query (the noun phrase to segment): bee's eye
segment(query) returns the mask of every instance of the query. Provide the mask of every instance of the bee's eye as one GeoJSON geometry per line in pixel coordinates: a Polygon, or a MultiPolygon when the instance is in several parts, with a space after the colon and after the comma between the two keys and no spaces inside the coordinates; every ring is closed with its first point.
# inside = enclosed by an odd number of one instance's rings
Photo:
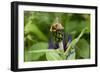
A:
{"type": "Polygon", "coordinates": [[[50,31],[51,31],[55,32],[57,29],[57,25],[55,24],[53,24],[50,29],[50,31]]]}
{"type": "Polygon", "coordinates": [[[52,30],[54,30],[55,29],[56,31],[56,27],[54,26],[52,26],[52,30]]]}

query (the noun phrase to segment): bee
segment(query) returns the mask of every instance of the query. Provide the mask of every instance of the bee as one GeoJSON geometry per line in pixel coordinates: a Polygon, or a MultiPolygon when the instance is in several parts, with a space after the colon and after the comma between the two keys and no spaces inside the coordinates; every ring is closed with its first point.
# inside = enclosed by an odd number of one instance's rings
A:
{"type": "Polygon", "coordinates": [[[71,36],[68,35],[68,43],[67,41],[67,37],[65,31],[64,33],[64,28],[61,23],[60,24],[57,20],[57,22],[52,24],[50,28],[50,33],[51,31],[52,36],[49,42],[49,48],[59,49],[57,48],[59,48],[64,50],[65,52],[68,46],[68,45],[66,44],[71,42],[71,36]]]}
{"type": "Polygon", "coordinates": [[[63,30],[64,28],[61,23],[55,22],[57,23],[52,24],[51,28],[50,29],[50,33],[51,31],[54,35],[53,34],[55,41],[55,47],[53,48],[60,48],[61,45],[61,49],[62,48],[64,48],[62,46],[64,46],[59,44],[61,43],[62,45],[63,35],[63,30]]]}
{"type": "Polygon", "coordinates": [[[50,31],[54,33],[55,38],[56,42],[60,42],[62,40],[63,36],[63,30],[64,28],[60,23],[56,23],[52,25],[50,29],[50,31]]]}

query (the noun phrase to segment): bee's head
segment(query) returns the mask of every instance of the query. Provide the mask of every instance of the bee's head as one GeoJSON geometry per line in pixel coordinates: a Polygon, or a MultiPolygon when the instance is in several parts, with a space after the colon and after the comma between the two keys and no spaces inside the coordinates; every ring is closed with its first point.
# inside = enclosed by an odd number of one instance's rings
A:
{"type": "Polygon", "coordinates": [[[56,23],[52,25],[50,29],[51,32],[56,32],[57,30],[61,30],[65,28],[59,23],[56,23]]]}

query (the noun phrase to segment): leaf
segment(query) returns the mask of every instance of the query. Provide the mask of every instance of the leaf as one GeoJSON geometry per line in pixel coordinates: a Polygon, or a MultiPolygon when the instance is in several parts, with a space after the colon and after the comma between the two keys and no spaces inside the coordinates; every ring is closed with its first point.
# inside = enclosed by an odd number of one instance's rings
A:
{"type": "Polygon", "coordinates": [[[64,54],[64,50],[59,48],[59,49],[56,50],[59,55],[60,55],[65,61],[66,57],[64,54]]]}
{"type": "Polygon", "coordinates": [[[68,60],[74,60],[76,57],[76,53],[75,48],[74,48],[69,51],[71,52],[68,52],[67,59],[68,60]]]}
{"type": "Polygon", "coordinates": [[[65,59],[64,54],[63,56],[64,51],[60,49],[54,50],[56,49],[45,49],[43,50],[39,50],[29,51],[29,53],[45,53],[46,55],[47,60],[60,60],[65,59]]]}
{"type": "Polygon", "coordinates": [[[25,52],[25,54],[26,58],[25,56],[26,60],[25,58],[26,62],[28,60],[29,61],[33,61],[37,60],[46,53],[40,52],[35,53],[34,51],[38,51],[46,49],[47,51],[48,44],[46,43],[41,42],[41,43],[34,44],[30,49],[29,47],[30,50],[25,52]]]}
{"type": "Polygon", "coordinates": [[[66,60],[75,60],[76,54],[75,56],[75,52],[66,58],[68,59],[66,60]]]}
{"type": "Polygon", "coordinates": [[[77,49],[76,50],[77,54],[77,58],[83,58],[87,59],[90,58],[90,48],[88,42],[84,39],[80,39],[78,43],[77,44],[77,49]]]}
{"type": "Polygon", "coordinates": [[[63,60],[63,58],[55,51],[49,51],[51,52],[47,52],[46,55],[47,60],[50,60],[48,61],[53,60],[63,60]]]}
{"type": "Polygon", "coordinates": [[[25,49],[24,54],[24,60],[25,62],[30,61],[32,61],[31,58],[32,60],[31,56],[32,57],[25,49]]]}
{"type": "Polygon", "coordinates": [[[54,50],[43,49],[45,50],[37,50],[29,51],[29,53],[44,53],[49,52],[54,50]]]}
{"type": "Polygon", "coordinates": [[[40,43],[35,44],[29,49],[34,50],[47,49],[48,47],[48,43],[42,42],[38,42],[40,43]]]}
{"type": "Polygon", "coordinates": [[[40,31],[36,25],[30,23],[26,25],[25,28],[25,32],[26,34],[31,32],[36,35],[39,39],[46,41],[47,41],[47,37],[40,31]]]}
{"type": "MultiPolygon", "coordinates": [[[[69,33],[70,31],[70,33],[74,31],[78,32],[76,33],[81,32],[82,29],[87,28],[88,28],[88,30],[84,32],[88,32],[89,34],[90,30],[89,27],[90,29],[90,19],[86,19],[88,20],[84,19],[80,19],[81,15],[80,14],[75,15],[75,17],[76,18],[71,17],[75,14],[71,14],[73,15],[68,17],[68,19],[70,20],[66,21],[65,26],[65,31],[69,33]],[[72,18],[73,20],[70,19],[72,18]],[[78,15],[78,17],[76,16],[78,15]],[[72,28],[72,26],[73,26],[73,27],[72,28]]],[[[88,17],[90,18],[90,16],[88,17]]],[[[87,15],[86,14],[86,16],[87,16],[87,15]]],[[[83,18],[83,17],[82,16],[82,18],[83,18]]]]}

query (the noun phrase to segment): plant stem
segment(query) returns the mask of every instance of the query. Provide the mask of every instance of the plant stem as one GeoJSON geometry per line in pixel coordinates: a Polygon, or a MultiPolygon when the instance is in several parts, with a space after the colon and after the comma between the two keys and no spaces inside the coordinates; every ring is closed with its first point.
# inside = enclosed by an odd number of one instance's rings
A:
{"type": "Polygon", "coordinates": [[[68,54],[68,53],[72,47],[74,47],[79,40],[82,36],[87,28],[84,28],[78,37],[73,40],[70,44],[66,51],[65,51],[64,55],[68,54]]]}

